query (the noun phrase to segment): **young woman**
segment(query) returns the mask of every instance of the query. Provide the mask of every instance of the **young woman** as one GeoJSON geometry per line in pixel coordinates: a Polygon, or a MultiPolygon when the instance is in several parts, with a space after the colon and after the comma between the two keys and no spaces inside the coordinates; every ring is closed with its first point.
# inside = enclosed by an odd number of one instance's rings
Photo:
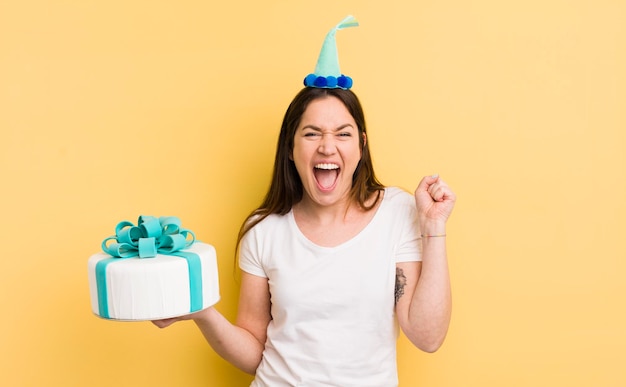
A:
{"type": "Polygon", "coordinates": [[[412,343],[424,351],[432,352],[441,347],[450,322],[451,300],[445,241],[446,223],[454,206],[455,195],[439,176],[424,176],[413,195],[394,187],[385,187],[376,180],[369,150],[363,111],[358,99],[352,90],[306,87],[294,98],[285,115],[279,137],[271,186],[262,204],[245,220],[239,235],[239,264],[242,274],[238,314],[235,324],[230,323],[213,307],[188,316],[154,322],[162,328],[178,320],[193,319],[215,351],[237,367],[256,376],[251,386],[397,386],[396,343],[399,326],[412,343]]]}

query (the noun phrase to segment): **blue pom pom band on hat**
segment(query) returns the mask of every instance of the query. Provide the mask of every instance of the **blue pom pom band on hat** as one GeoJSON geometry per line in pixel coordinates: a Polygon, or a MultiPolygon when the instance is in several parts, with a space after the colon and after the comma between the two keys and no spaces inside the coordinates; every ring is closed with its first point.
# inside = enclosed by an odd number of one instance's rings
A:
{"type": "Polygon", "coordinates": [[[347,89],[351,88],[353,83],[352,78],[344,75],[340,75],[339,77],[330,76],[326,77],[321,76],[317,76],[314,74],[309,74],[304,81],[304,85],[308,87],[323,88],[338,88],[347,89]]]}
{"type": "Polygon", "coordinates": [[[352,87],[353,83],[351,78],[341,73],[339,66],[337,49],[335,35],[337,31],[345,28],[356,27],[359,25],[355,18],[349,15],[327,33],[316,65],[315,72],[306,76],[304,80],[305,87],[326,88],[337,88],[348,89],[352,87]]]}

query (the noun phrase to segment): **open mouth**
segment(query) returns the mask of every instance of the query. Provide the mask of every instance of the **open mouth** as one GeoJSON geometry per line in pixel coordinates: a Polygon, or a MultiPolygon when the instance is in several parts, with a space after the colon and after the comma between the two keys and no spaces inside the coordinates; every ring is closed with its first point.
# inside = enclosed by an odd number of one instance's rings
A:
{"type": "Polygon", "coordinates": [[[325,190],[329,190],[335,187],[340,168],[337,164],[329,163],[321,163],[314,166],[314,175],[318,185],[320,189],[325,190]]]}

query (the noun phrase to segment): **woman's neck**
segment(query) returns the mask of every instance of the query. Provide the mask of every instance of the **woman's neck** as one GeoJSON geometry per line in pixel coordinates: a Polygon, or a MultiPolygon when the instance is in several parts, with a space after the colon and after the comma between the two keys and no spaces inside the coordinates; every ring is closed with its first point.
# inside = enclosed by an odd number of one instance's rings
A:
{"type": "MultiPolygon", "coordinates": [[[[355,236],[363,229],[367,226],[374,216],[379,205],[382,200],[382,195],[373,195],[371,202],[379,198],[378,202],[368,210],[363,209],[356,201],[350,200],[343,201],[329,206],[323,206],[310,200],[304,199],[293,207],[293,214],[297,225],[301,232],[311,241],[321,246],[330,247],[337,246],[347,241],[355,236]]],[[[372,204],[368,202],[368,207],[372,204]]]]}
{"type": "Polygon", "coordinates": [[[321,225],[337,224],[346,222],[349,218],[349,216],[357,210],[361,210],[359,205],[353,201],[349,196],[331,205],[322,205],[314,201],[309,197],[305,195],[301,201],[295,205],[293,209],[295,214],[299,217],[307,220],[307,222],[312,222],[321,225]]]}

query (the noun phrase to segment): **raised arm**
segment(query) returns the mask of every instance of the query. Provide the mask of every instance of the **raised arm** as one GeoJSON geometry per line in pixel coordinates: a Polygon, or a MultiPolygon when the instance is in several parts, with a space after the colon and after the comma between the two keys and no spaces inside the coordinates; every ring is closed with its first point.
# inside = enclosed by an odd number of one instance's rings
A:
{"type": "Polygon", "coordinates": [[[219,355],[232,364],[247,373],[254,374],[261,360],[265,343],[267,327],[271,319],[270,308],[270,299],[268,283],[267,279],[242,272],[241,287],[238,314],[235,325],[231,323],[213,307],[182,317],[171,319],[153,321],[154,324],[162,328],[166,327],[177,321],[193,319],[207,341],[210,345],[219,355]]]}
{"type": "Polygon", "coordinates": [[[448,330],[451,314],[451,292],[446,247],[446,223],[452,211],[456,198],[445,182],[436,175],[423,178],[416,190],[415,195],[422,241],[422,262],[414,262],[398,263],[396,270],[396,310],[399,323],[404,333],[414,345],[427,352],[434,352],[442,345],[448,330]]]}

